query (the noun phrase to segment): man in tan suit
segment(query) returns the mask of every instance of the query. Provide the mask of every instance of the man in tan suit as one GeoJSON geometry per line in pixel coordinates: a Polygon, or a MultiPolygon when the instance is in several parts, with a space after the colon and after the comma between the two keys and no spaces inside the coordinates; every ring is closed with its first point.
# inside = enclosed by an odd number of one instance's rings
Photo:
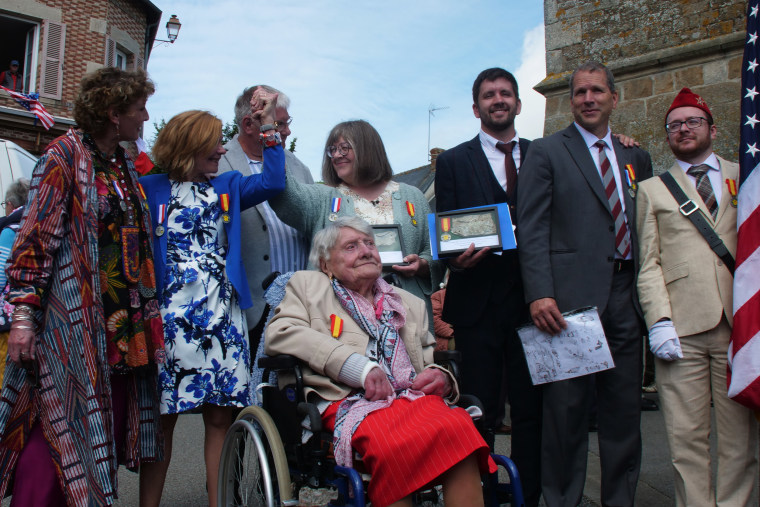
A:
{"type": "MultiPolygon", "coordinates": [[[[751,411],[727,397],[727,353],[732,323],[732,274],[691,221],[679,209],[679,204],[659,177],[641,183],[637,198],[637,215],[641,268],[638,280],[639,297],[650,335],[650,346],[655,356],[657,386],[664,414],[675,477],[676,506],[749,505],[757,479],[757,424],[751,411]],[[709,437],[711,430],[710,400],[714,403],[718,445],[717,484],[713,484],[709,437]]],[[[677,96],[666,114],[665,124],[667,141],[677,160],[669,171],[688,198],[699,206],[695,212],[702,214],[733,256],[736,250],[736,202],[727,181],[738,179],[739,166],[716,156],[711,149],[716,130],[710,110],[701,97],[684,87],[677,96]]]]}

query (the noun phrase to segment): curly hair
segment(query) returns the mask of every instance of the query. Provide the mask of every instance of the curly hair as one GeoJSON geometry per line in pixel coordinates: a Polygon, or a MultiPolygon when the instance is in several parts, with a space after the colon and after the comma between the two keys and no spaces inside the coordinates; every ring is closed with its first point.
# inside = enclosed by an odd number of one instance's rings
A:
{"type": "Polygon", "coordinates": [[[126,71],[112,67],[105,67],[88,74],[81,80],[79,92],[74,105],[74,118],[79,128],[92,135],[96,136],[104,132],[109,122],[109,109],[114,108],[120,113],[126,112],[130,105],[143,98],[147,98],[155,92],[155,86],[142,68],[136,71],[126,71]]]}
{"type": "Polygon", "coordinates": [[[199,155],[209,155],[221,141],[222,131],[222,121],[207,111],[191,110],[176,115],[162,128],[157,137],[152,149],[153,158],[156,164],[167,171],[170,179],[177,181],[187,181],[195,168],[195,158],[199,155]]]}

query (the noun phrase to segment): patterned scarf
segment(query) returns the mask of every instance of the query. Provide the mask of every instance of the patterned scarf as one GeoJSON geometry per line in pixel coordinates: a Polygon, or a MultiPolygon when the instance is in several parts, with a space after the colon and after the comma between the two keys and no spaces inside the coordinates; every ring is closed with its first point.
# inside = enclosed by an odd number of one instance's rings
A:
{"type": "Polygon", "coordinates": [[[346,288],[338,281],[333,279],[332,284],[335,294],[342,306],[369,336],[367,354],[370,359],[379,363],[389,380],[394,390],[394,395],[382,400],[371,401],[365,400],[363,390],[345,399],[337,410],[333,440],[336,461],[339,465],[350,467],[352,463],[351,439],[356,429],[368,414],[374,411],[389,407],[394,400],[402,397],[412,401],[424,395],[422,392],[409,389],[416,375],[398,330],[405,324],[406,313],[399,295],[383,279],[378,279],[373,287],[374,305],[358,294],[346,288]]]}

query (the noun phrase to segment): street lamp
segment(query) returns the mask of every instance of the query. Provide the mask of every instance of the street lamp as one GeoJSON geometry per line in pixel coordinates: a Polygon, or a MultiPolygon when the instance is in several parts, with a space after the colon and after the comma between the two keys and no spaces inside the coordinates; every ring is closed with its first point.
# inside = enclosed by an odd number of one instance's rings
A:
{"type": "Polygon", "coordinates": [[[163,42],[174,43],[178,36],[179,31],[181,27],[181,24],[177,16],[173,14],[170,19],[166,24],[167,34],[168,40],[154,39],[154,42],[163,42]]]}

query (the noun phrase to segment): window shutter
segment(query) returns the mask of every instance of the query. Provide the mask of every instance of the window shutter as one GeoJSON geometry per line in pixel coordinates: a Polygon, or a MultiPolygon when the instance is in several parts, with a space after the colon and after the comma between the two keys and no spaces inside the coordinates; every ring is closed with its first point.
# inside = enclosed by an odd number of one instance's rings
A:
{"type": "Polygon", "coordinates": [[[113,67],[115,64],[115,57],[116,45],[114,40],[109,37],[106,37],[106,48],[105,59],[104,63],[106,67],[113,67]]]}
{"type": "Polygon", "coordinates": [[[133,62],[134,62],[134,66],[132,70],[135,70],[144,69],[144,60],[140,57],[138,55],[134,55],[133,62]]]}
{"type": "Polygon", "coordinates": [[[63,66],[63,62],[65,43],[65,25],[60,23],[49,20],[44,20],[44,29],[40,87],[39,95],[42,97],[61,100],[62,96],[63,66]]]}

